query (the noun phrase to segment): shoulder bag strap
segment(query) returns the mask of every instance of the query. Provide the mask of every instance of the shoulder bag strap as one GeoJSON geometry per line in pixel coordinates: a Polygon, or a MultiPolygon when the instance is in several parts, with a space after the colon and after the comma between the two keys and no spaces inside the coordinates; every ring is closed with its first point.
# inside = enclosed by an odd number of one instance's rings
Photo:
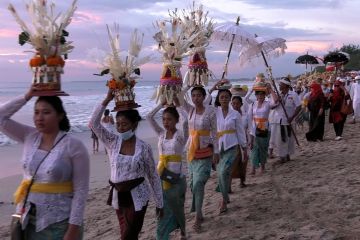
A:
{"type": "Polygon", "coordinates": [[[40,162],[37,167],[35,171],[33,176],[32,177],[28,188],[25,196],[22,208],[22,212],[24,211],[25,207],[25,205],[27,201],[30,191],[31,188],[34,182],[35,178],[35,176],[41,165],[50,153],[55,147],[67,134],[64,134],[52,147],[46,154],[40,162]]]}

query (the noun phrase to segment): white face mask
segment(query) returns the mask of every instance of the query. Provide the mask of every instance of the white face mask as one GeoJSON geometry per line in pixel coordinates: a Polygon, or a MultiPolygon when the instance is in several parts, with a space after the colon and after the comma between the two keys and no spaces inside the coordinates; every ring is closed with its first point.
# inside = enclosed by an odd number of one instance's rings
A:
{"type": "Polygon", "coordinates": [[[119,133],[119,134],[123,141],[124,139],[125,141],[129,139],[134,136],[135,132],[131,129],[125,132],[121,133],[119,133]]]}

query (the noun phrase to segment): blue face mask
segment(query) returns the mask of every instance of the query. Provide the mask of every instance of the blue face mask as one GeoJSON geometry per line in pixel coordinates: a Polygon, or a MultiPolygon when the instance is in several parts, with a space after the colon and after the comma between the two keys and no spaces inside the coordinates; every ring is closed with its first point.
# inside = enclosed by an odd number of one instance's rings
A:
{"type": "Polygon", "coordinates": [[[122,139],[123,140],[125,141],[130,139],[130,138],[134,136],[135,132],[131,129],[125,132],[121,133],[119,133],[119,134],[122,139]]]}

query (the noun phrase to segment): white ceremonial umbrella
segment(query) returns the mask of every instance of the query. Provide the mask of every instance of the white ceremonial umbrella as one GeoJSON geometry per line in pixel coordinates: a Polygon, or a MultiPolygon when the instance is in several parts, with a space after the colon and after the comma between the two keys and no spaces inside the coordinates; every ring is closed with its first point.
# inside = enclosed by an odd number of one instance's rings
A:
{"type": "Polygon", "coordinates": [[[285,43],[286,41],[285,39],[281,38],[275,38],[267,36],[260,37],[256,35],[255,36],[255,44],[248,45],[244,47],[242,47],[240,52],[239,55],[240,65],[244,65],[246,62],[250,62],[254,59],[257,58],[262,57],[264,61],[267,68],[269,67],[267,63],[267,58],[272,57],[278,57],[284,54],[287,47],[285,43]]]}
{"type": "Polygon", "coordinates": [[[239,26],[240,18],[241,17],[238,17],[236,23],[226,23],[218,26],[214,28],[214,33],[212,34],[212,38],[215,42],[226,43],[230,43],[230,44],[227,56],[225,63],[223,72],[221,80],[222,79],[223,79],[227,73],[227,70],[229,59],[233,45],[234,44],[238,46],[246,46],[250,44],[256,44],[255,40],[252,34],[251,34],[244,30],[243,26],[239,26]]]}
{"type": "MultiPolygon", "coordinates": [[[[267,57],[276,57],[280,56],[284,54],[287,47],[285,43],[287,40],[280,38],[275,38],[266,36],[264,37],[260,37],[255,34],[255,38],[256,44],[247,45],[242,48],[239,55],[240,60],[240,64],[243,64],[247,62],[250,62],[256,58],[263,58],[264,63],[267,69],[267,72],[275,90],[278,96],[281,96],[277,88],[273,77],[271,68],[268,63],[267,57]]],[[[280,101],[280,104],[284,112],[288,121],[289,117],[286,111],[283,101],[280,101]]],[[[297,145],[299,145],[299,142],[297,138],[294,130],[291,125],[289,125],[296,141],[297,145]]]]}

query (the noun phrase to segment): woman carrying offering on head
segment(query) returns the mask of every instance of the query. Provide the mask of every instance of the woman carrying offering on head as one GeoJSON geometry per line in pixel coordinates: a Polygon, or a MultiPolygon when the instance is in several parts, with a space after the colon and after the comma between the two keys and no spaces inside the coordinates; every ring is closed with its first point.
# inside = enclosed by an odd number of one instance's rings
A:
{"type": "MultiPolygon", "coordinates": [[[[162,108],[164,104],[160,104],[148,114],[147,118],[159,138],[158,144],[159,160],[157,167],[158,172],[161,177],[162,181],[164,208],[164,216],[158,221],[157,230],[157,239],[165,240],[169,238],[170,233],[179,227],[181,232],[181,239],[186,239],[185,218],[184,207],[186,188],[185,165],[182,160],[182,157],[188,137],[187,115],[184,111],[173,106],[167,106],[162,114],[163,128],[158,124],[154,118],[155,114],[162,108]],[[179,129],[176,128],[176,124],[181,120],[179,129]]],[[[175,99],[175,103],[179,106],[177,98],[175,99]]]]}
{"type": "Polygon", "coordinates": [[[82,228],[84,211],[89,187],[89,154],[83,143],[69,134],[70,124],[60,98],[55,96],[38,97],[35,103],[33,119],[35,127],[28,126],[9,119],[33,97],[36,90],[33,86],[26,94],[4,104],[0,108],[0,131],[14,140],[23,144],[24,150],[21,161],[23,169],[23,179],[14,196],[17,207],[17,213],[21,214],[22,226],[26,239],[32,239],[41,240],[45,239],[66,240],[82,239],[82,228]],[[29,182],[34,178],[33,185],[29,182]]]}
{"type": "Polygon", "coordinates": [[[268,149],[270,136],[269,131],[269,117],[270,109],[273,104],[265,100],[266,95],[269,90],[275,103],[277,101],[277,97],[271,87],[265,83],[259,83],[254,84],[253,91],[255,92],[256,100],[249,108],[248,117],[250,124],[250,141],[249,145],[251,150],[250,157],[252,164],[252,170],[251,174],[254,175],[257,167],[261,167],[261,173],[264,173],[268,154],[268,149]]]}
{"type": "Polygon", "coordinates": [[[210,176],[212,164],[212,161],[217,162],[219,157],[218,152],[218,148],[216,135],[217,135],[216,115],[215,108],[207,104],[204,106],[204,101],[206,97],[206,90],[201,86],[196,86],[191,89],[191,98],[194,106],[184,100],[184,108],[188,115],[189,136],[188,143],[188,149],[189,173],[190,187],[193,195],[192,202],[191,211],[196,213],[193,229],[198,233],[201,229],[201,224],[203,221],[202,207],[204,196],[204,191],[205,185],[210,176]]]}
{"type": "Polygon", "coordinates": [[[225,213],[227,210],[227,204],[230,200],[229,199],[228,193],[230,186],[230,180],[233,164],[242,149],[245,155],[245,159],[247,156],[247,143],[244,128],[241,122],[241,117],[239,113],[230,107],[230,102],[232,95],[229,89],[221,89],[219,81],[212,89],[220,87],[216,98],[215,105],[217,107],[216,111],[217,125],[217,134],[219,149],[220,160],[217,164],[218,184],[219,189],[222,194],[222,200],[220,206],[220,213],[225,213]]]}
{"type": "Polygon", "coordinates": [[[158,217],[162,217],[163,199],[160,179],[157,173],[152,151],[151,146],[138,138],[135,133],[136,129],[141,118],[137,110],[129,108],[118,111],[116,115],[116,124],[118,133],[116,134],[105,128],[101,123],[101,117],[107,105],[113,98],[112,90],[110,89],[104,101],[96,107],[91,117],[89,126],[96,134],[108,150],[111,169],[110,183],[111,187],[108,200],[108,204],[114,206],[119,222],[121,235],[121,239],[137,239],[142,227],[150,195],[152,193],[156,206],[156,212],[158,217]],[[147,181],[144,181],[146,177],[147,181]]]}

